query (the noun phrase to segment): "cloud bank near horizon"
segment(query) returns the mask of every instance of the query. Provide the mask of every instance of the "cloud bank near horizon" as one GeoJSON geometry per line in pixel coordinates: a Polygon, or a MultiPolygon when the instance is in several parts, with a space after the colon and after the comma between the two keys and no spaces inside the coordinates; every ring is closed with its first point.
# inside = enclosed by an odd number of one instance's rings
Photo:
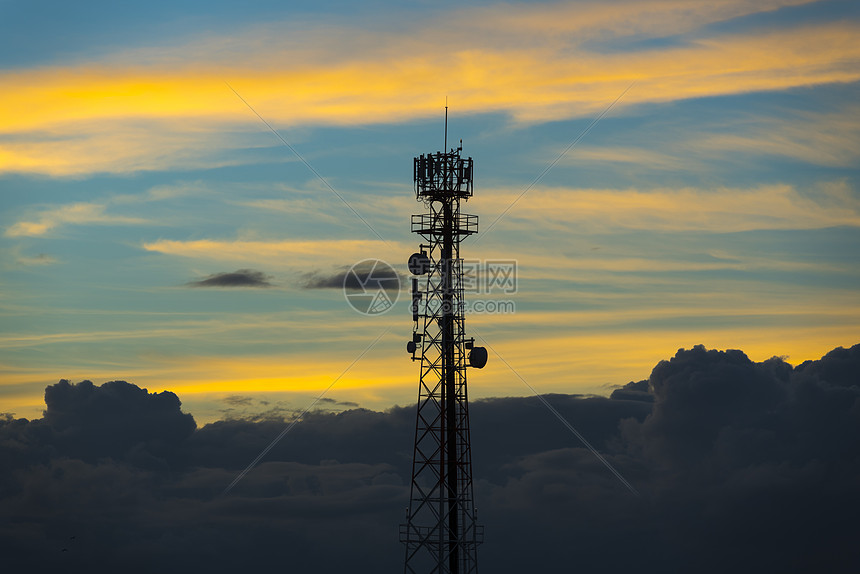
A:
{"type": "MultiPolygon", "coordinates": [[[[570,567],[572,547],[577,567],[650,572],[695,568],[702,572],[824,569],[831,572],[851,572],[860,555],[855,543],[854,517],[860,505],[856,484],[860,463],[860,344],[793,367],[778,358],[753,363],[742,351],[680,350],[671,360],[659,362],[647,380],[630,383],[606,398],[554,394],[546,397],[643,495],[633,498],[545,409],[535,397],[487,399],[473,402],[471,411],[476,499],[488,537],[479,554],[482,568],[500,572],[570,567]]],[[[10,567],[77,567],[98,564],[95,570],[167,571],[273,567],[287,560],[293,568],[325,572],[393,570],[403,563],[396,532],[408,495],[414,409],[397,407],[381,413],[362,409],[310,414],[226,497],[219,496],[226,484],[283,429],[284,420],[223,420],[198,428],[172,392],[150,393],[122,380],[100,385],[62,381],[46,389],[46,410],[42,419],[0,419],[0,511],[3,555],[10,567]]]]}

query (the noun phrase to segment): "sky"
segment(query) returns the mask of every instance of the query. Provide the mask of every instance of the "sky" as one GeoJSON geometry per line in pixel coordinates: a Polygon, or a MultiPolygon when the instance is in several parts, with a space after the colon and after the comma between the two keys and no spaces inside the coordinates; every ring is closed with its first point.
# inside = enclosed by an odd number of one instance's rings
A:
{"type": "Polygon", "coordinates": [[[448,143],[475,160],[474,194],[462,211],[479,216],[479,233],[462,242],[462,256],[482,268],[515,269],[512,284],[465,294],[476,310],[466,320],[467,332],[490,350],[486,368],[469,371],[476,503],[488,534],[479,559],[484,571],[569,571],[573,557],[588,571],[846,571],[856,564],[860,413],[860,4],[852,0],[643,0],[547,2],[411,2],[60,2],[0,0],[0,555],[18,569],[67,566],[97,571],[231,571],[289,566],[298,571],[337,572],[402,568],[397,528],[407,502],[418,369],[404,349],[413,332],[406,284],[388,313],[366,315],[353,309],[341,286],[352,266],[368,259],[388,262],[402,277],[421,239],[410,232],[410,216],[426,210],[413,193],[412,157],[442,150],[448,105],[448,143]],[[640,493],[633,496],[532,394],[541,393],[640,493]],[[309,404],[315,408],[226,496],[223,489],[309,404]]]}
{"type": "Polygon", "coordinates": [[[474,298],[512,301],[511,313],[474,313],[467,326],[500,356],[470,380],[473,398],[529,394],[513,370],[540,391],[608,394],[683,347],[740,348],[757,361],[780,355],[795,365],[856,341],[860,326],[860,192],[858,188],[860,12],[855,2],[794,0],[689,2],[658,1],[497,3],[154,2],[134,7],[109,3],[2,2],[0,65],[0,365],[2,410],[31,418],[42,413],[44,387],[60,380],[129,381],[152,390],[181,392],[186,409],[203,422],[222,417],[233,394],[292,408],[306,404],[342,375],[330,392],[337,399],[377,409],[414,402],[416,369],[403,350],[411,329],[405,296],[383,316],[356,314],[334,283],[351,265],[368,258],[384,260],[402,272],[420,237],[410,233],[409,215],[425,211],[412,190],[412,157],[442,149],[446,100],[450,135],[475,162],[475,194],[462,210],[480,216],[479,234],[463,242],[463,256],[480,262],[516,261],[516,293],[475,294],[474,298]],[[220,281],[221,276],[238,272],[249,280],[220,281]]]}

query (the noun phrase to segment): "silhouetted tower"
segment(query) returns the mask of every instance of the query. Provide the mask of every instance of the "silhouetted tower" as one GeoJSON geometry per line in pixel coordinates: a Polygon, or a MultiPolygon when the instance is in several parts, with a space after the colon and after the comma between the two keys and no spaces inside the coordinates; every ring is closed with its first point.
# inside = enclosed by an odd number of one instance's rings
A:
{"type": "MultiPolygon", "coordinates": [[[[473,496],[469,418],[466,377],[467,365],[481,369],[487,362],[487,349],[475,346],[473,338],[466,339],[464,322],[463,261],[460,257],[460,241],[478,230],[478,216],[460,213],[460,203],[472,196],[473,158],[461,158],[462,142],[458,148],[414,158],[415,197],[429,209],[427,213],[412,216],[411,229],[423,239],[418,251],[408,259],[412,282],[413,337],[406,347],[413,360],[421,362],[410,500],[406,523],[401,525],[400,538],[406,547],[405,570],[406,574],[471,574],[477,572],[476,550],[483,537],[483,528],[477,525],[473,496]]],[[[447,107],[445,145],[447,149],[447,107]]]]}

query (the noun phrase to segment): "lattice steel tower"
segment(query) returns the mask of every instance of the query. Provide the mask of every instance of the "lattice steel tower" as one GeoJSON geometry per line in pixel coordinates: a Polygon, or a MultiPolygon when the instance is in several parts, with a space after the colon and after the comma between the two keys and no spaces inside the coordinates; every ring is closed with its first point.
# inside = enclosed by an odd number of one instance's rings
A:
{"type": "MultiPolygon", "coordinates": [[[[483,528],[477,525],[473,496],[469,418],[466,375],[467,365],[481,369],[487,362],[487,349],[475,346],[473,338],[466,338],[463,287],[463,261],[460,257],[461,239],[478,232],[478,217],[460,212],[460,203],[472,196],[473,160],[460,157],[462,142],[458,148],[414,158],[415,197],[429,209],[427,213],[412,216],[411,229],[423,239],[418,252],[411,256],[413,336],[407,347],[414,361],[421,361],[410,501],[406,523],[401,525],[400,537],[406,548],[405,574],[471,574],[477,572],[476,550],[483,537],[483,528]]],[[[447,149],[447,111],[446,107],[445,145],[447,149]]]]}

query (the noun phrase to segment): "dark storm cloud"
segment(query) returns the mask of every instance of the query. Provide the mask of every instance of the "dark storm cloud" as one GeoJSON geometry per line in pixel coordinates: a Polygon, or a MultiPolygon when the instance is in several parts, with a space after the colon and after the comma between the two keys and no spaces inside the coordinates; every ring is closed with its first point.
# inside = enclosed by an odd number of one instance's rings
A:
{"type": "Polygon", "coordinates": [[[373,289],[379,288],[390,289],[400,284],[405,284],[406,278],[398,273],[391,267],[386,264],[378,265],[376,260],[368,260],[350,267],[345,266],[329,273],[317,271],[304,274],[300,282],[305,289],[349,289],[360,290],[364,288],[373,289]],[[369,276],[370,283],[362,286],[362,280],[367,280],[369,276]]]}
{"type": "Polygon", "coordinates": [[[47,388],[45,394],[46,409],[42,422],[53,430],[57,446],[70,456],[88,461],[104,457],[120,458],[142,447],[151,451],[166,450],[188,438],[196,427],[192,416],[181,412],[179,399],[174,393],[167,391],[151,394],[135,385],[122,381],[112,381],[97,387],[89,380],[74,385],[64,380],[47,388]]]}
{"type": "Polygon", "coordinates": [[[152,466],[164,468],[175,462],[175,446],[189,439],[196,427],[193,416],[181,412],[179,398],[172,392],[151,393],[125,381],[114,381],[98,386],[87,380],[74,385],[63,379],[57,384],[47,387],[45,393],[46,408],[42,419],[31,421],[8,419],[0,424],[0,465],[15,460],[23,462],[44,462],[53,457],[68,457],[91,463],[105,459],[111,459],[139,466],[152,466]]]}
{"type": "Polygon", "coordinates": [[[192,287],[257,287],[264,288],[273,286],[270,281],[271,277],[260,271],[249,269],[240,269],[233,272],[216,273],[200,280],[188,282],[186,285],[192,287]]]}
{"type": "MultiPolygon", "coordinates": [[[[647,380],[627,384],[607,398],[547,394],[546,400],[587,437],[642,495],[633,497],[534,397],[479,400],[470,405],[476,502],[488,536],[479,553],[482,570],[504,573],[532,571],[743,572],[854,572],[858,559],[856,515],[860,508],[860,345],[793,368],[779,358],[754,363],[740,351],[684,350],[657,365],[647,380]]],[[[152,394],[127,383],[60,383],[47,388],[45,417],[35,421],[0,419],[0,551],[10,569],[83,568],[93,571],[243,571],[289,565],[292,570],[323,572],[401,570],[403,551],[396,539],[408,498],[415,410],[409,406],[380,413],[362,409],[307,414],[225,498],[219,494],[285,427],[286,420],[224,420],[196,429],[172,393],[152,394]]]]}
{"type": "Polygon", "coordinates": [[[349,281],[348,286],[352,288],[360,288],[360,284],[349,272],[349,268],[344,268],[332,273],[323,273],[318,271],[307,273],[302,276],[301,283],[302,287],[309,289],[320,289],[335,288],[340,289],[344,287],[345,281],[349,281]]]}
{"type": "Polygon", "coordinates": [[[838,348],[826,354],[820,361],[806,361],[797,367],[797,370],[803,380],[815,380],[829,384],[850,387],[860,386],[860,372],[856,369],[860,359],[860,345],[856,345],[850,349],[838,348]]]}
{"type": "Polygon", "coordinates": [[[636,382],[630,382],[622,387],[615,389],[611,394],[609,398],[623,400],[638,400],[648,402],[654,402],[654,395],[649,391],[647,379],[636,382]]]}

